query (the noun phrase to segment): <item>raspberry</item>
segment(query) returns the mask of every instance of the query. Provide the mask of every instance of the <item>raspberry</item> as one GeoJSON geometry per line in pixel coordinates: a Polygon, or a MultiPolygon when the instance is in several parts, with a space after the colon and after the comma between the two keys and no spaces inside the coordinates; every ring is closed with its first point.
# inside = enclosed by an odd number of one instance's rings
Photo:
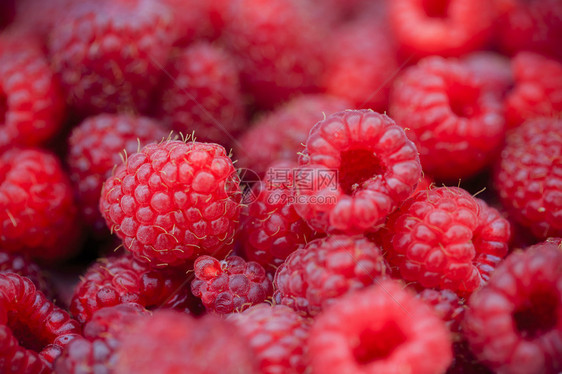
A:
{"type": "Polygon", "coordinates": [[[196,40],[214,35],[213,24],[209,18],[210,6],[211,1],[185,0],[162,0],[162,2],[170,8],[174,14],[174,25],[178,30],[178,39],[174,44],[184,46],[196,40]]]}
{"type": "Polygon", "coordinates": [[[287,256],[299,247],[314,239],[318,236],[297,213],[291,200],[294,198],[293,171],[297,163],[289,162],[281,162],[271,167],[266,174],[266,180],[257,183],[253,188],[251,194],[256,198],[248,206],[242,209],[241,218],[241,228],[237,239],[247,259],[258,262],[268,271],[274,271],[285,260],[287,256]]]}
{"type": "Polygon", "coordinates": [[[99,338],[117,337],[131,325],[138,316],[146,316],[151,314],[140,304],[132,303],[125,303],[99,309],[93,313],[91,318],[88,322],[84,324],[83,333],[84,337],[91,340],[99,338]]]}
{"type": "Polygon", "coordinates": [[[298,96],[271,112],[258,119],[246,133],[241,138],[238,153],[240,166],[248,168],[263,176],[272,163],[282,160],[297,161],[298,152],[302,150],[302,146],[315,123],[323,119],[327,115],[350,108],[351,104],[346,99],[320,94],[298,96]]]}
{"type": "Polygon", "coordinates": [[[49,298],[53,293],[52,286],[39,266],[27,256],[0,251],[0,273],[4,273],[8,272],[15,273],[21,276],[26,277],[32,281],[37,289],[49,298]]]}
{"type": "Polygon", "coordinates": [[[316,319],[311,328],[308,347],[311,360],[311,373],[325,374],[340,373],[408,373],[431,374],[444,372],[452,359],[451,344],[449,333],[440,318],[426,305],[393,281],[387,281],[348,295],[339,300],[316,319]]]}
{"type": "Polygon", "coordinates": [[[481,51],[470,54],[463,57],[461,61],[482,83],[485,90],[492,90],[503,96],[514,84],[514,79],[510,59],[502,55],[492,52],[481,51]]]}
{"type": "Polygon", "coordinates": [[[148,317],[138,320],[123,337],[117,356],[115,364],[115,373],[136,373],[140,374],[153,373],[173,374],[186,371],[203,374],[226,373],[257,373],[255,362],[251,349],[233,322],[227,321],[214,316],[206,316],[198,320],[182,313],[170,311],[156,311],[152,317],[148,317]]]}
{"type": "Polygon", "coordinates": [[[405,57],[413,57],[417,58],[431,55],[452,56],[458,56],[482,47],[490,38],[496,11],[489,0],[396,0],[389,2],[389,14],[390,22],[397,40],[405,57]]]}
{"type": "Polygon", "coordinates": [[[323,25],[313,21],[312,7],[306,6],[304,2],[293,0],[236,0],[230,4],[225,27],[225,36],[227,45],[239,59],[243,84],[259,105],[265,107],[271,107],[299,93],[308,93],[318,91],[318,86],[323,67],[323,25]]]}
{"type": "Polygon", "coordinates": [[[507,96],[505,103],[506,116],[507,122],[510,127],[516,127],[529,119],[546,116],[560,118],[562,111],[562,65],[560,62],[553,60],[528,52],[522,52],[515,56],[512,61],[512,67],[515,80],[515,85],[513,89],[507,96]]]}
{"type": "Polygon", "coordinates": [[[232,144],[246,122],[237,68],[228,53],[209,43],[199,42],[178,53],[172,61],[170,71],[171,77],[166,83],[162,96],[161,104],[162,118],[178,132],[189,134],[195,131],[195,137],[203,141],[217,142],[223,145],[232,144]]]}
{"type": "Polygon", "coordinates": [[[53,305],[41,292],[37,291],[31,280],[13,273],[0,273],[0,371],[12,373],[49,373],[51,365],[69,342],[79,336],[80,329],[78,323],[70,318],[65,311],[53,305]]]}
{"type": "Polygon", "coordinates": [[[399,204],[414,190],[421,176],[421,168],[416,148],[412,142],[408,140],[403,130],[389,117],[369,110],[351,110],[333,114],[313,127],[306,142],[306,147],[300,159],[295,182],[299,201],[295,206],[297,211],[311,227],[320,231],[336,231],[350,234],[377,230],[391,212],[398,208],[399,204]]]}
{"type": "Polygon", "coordinates": [[[274,374],[278,373],[297,374],[304,373],[307,367],[308,359],[305,350],[310,325],[309,321],[298,314],[290,308],[282,305],[271,305],[263,303],[252,307],[242,313],[232,314],[229,318],[235,322],[253,350],[259,364],[260,372],[264,374],[274,374]]]}
{"type": "Polygon", "coordinates": [[[52,29],[66,14],[69,8],[72,4],[74,0],[50,0],[46,2],[42,0],[16,0],[16,12],[14,21],[12,25],[14,29],[22,30],[30,33],[39,38],[42,44],[45,44],[52,29]]]}
{"type": "Polygon", "coordinates": [[[275,288],[274,299],[277,303],[287,305],[305,315],[315,316],[338,298],[351,291],[363,288],[377,281],[376,278],[385,278],[389,270],[379,247],[365,238],[358,236],[352,237],[341,235],[334,235],[326,238],[316,239],[305,246],[292,253],[278,269],[275,275],[274,284],[275,288]]]}
{"type": "Polygon", "coordinates": [[[80,209],[85,222],[93,231],[101,236],[106,232],[107,228],[99,210],[99,200],[103,182],[111,176],[114,166],[121,163],[124,157],[137,151],[145,144],[161,140],[166,136],[164,129],[157,123],[148,118],[123,114],[119,115],[107,114],[101,114],[87,119],[74,129],[68,140],[69,146],[69,152],[67,159],[70,170],[70,177],[77,191],[80,209]]]}
{"type": "Polygon", "coordinates": [[[484,201],[474,198],[465,190],[454,187],[442,187],[419,192],[406,201],[400,209],[388,219],[383,237],[391,263],[399,267],[401,276],[407,281],[419,282],[423,287],[432,288],[449,289],[461,294],[470,293],[485,283],[498,262],[507,254],[510,235],[510,227],[508,221],[503,218],[497,210],[486,205],[484,201]]]}
{"type": "Polygon", "coordinates": [[[531,247],[524,251],[516,251],[506,258],[498,267],[487,285],[471,297],[463,326],[472,350],[481,361],[495,371],[508,373],[558,373],[562,368],[562,318],[562,249],[553,243],[542,243],[531,247]]]}
{"type": "Polygon", "coordinates": [[[437,178],[451,180],[472,176],[486,166],[494,157],[503,140],[505,129],[501,103],[495,93],[484,89],[483,83],[469,69],[456,60],[430,57],[420,61],[417,65],[409,68],[395,81],[390,102],[390,112],[399,125],[409,129],[408,136],[416,143],[424,171],[437,178]]]}
{"type": "Polygon", "coordinates": [[[139,152],[129,156],[125,164],[120,166],[104,185],[100,202],[100,209],[108,225],[124,242],[125,247],[138,258],[150,263],[151,266],[182,265],[202,254],[210,254],[217,257],[225,256],[232,244],[240,213],[240,190],[239,181],[233,165],[224,148],[217,144],[194,142],[166,141],[159,144],[149,144],[139,152]]]}
{"type": "Polygon", "coordinates": [[[271,282],[262,266],[253,261],[247,262],[239,256],[230,256],[221,262],[210,256],[200,256],[194,263],[195,278],[190,285],[193,294],[201,299],[207,310],[218,314],[225,314],[242,311],[253,305],[263,302],[272,292],[272,286],[271,282]]]}
{"type": "Polygon", "coordinates": [[[354,108],[367,108],[382,112],[387,109],[388,97],[393,77],[398,69],[398,65],[395,55],[395,46],[390,42],[390,38],[383,25],[373,24],[372,18],[359,22],[353,22],[336,29],[332,46],[329,50],[329,54],[322,84],[325,89],[326,93],[349,100],[354,108]]]}
{"type": "Polygon", "coordinates": [[[63,19],[54,26],[49,41],[49,48],[53,65],[60,76],[69,101],[82,112],[91,113],[125,111],[147,111],[151,98],[152,90],[158,82],[159,76],[169,54],[175,35],[172,25],[172,15],[168,8],[152,0],[106,0],[96,1],[91,0],[73,3],[63,19]]]}
{"type": "Polygon", "coordinates": [[[539,238],[545,238],[549,236],[562,236],[562,135],[560,131],[562,124],[562,119],[539,119],[531,120],[517,128],[508,135],[505,146],[494,174],[494,182],[502,203],[514,219],[522,225],[531,229],[534,235],[539,238]]]}
{"type": "Polygon", "coordinates": [[[171,308],[189,312],[194,302],[194,298],[191,294],[187,277],[183,271],[167,269],[153,270],[146,264],[135,260],[131,254],[125,253],[124,255],[100,260],[89,268],[74,293],[69,309],[73,316],[81,323],[85,323],[91,319],[93,313],[104,307],[133,302],[150,309],[171,308]]]}
{"type": "Polygon", "coordinates": [[[532,51],[554,57],[559,60],[562,59],[562,52],[560,49],[560,35],[562,35],[562,3],[557,0],[525,1],[524,0],[494,0],[497,11],[501,15],[496,24],[497,32],[497,38],[502,49],[508,52],[513,53],[520,51],[532,51]]]}
{"type": "Polygon", "coordinates": [[[73,200],[72,189],[69,181],[56,157],[48,152],[34,149],[12,149],[0,155],[0,246],[4,251],[31,255],[32,257],[52,262],[67,257],[74,251],[76,242],[79,235],[78,224],[76,220],[77,210],[73,200]]]}
{"type": "Polygon", "coordinates": [[[435,312],[445,323],[449,330],[453,333],[459,334],[462,321],[465,313],[466,307],[463,300],[458,297],[458,295],[450,290],[444,290],[424,289],[416,295],[416,297],[432,307],[435,312]]]}
{"type": "Polygon", "coordinates": [[[43,144],[59,132],[62,125],[64,106],[64,97],[58,82],[55,78],[37,40],[28,35],[14,35],[0,38],[0,150],[14,145],[33,146],[43,144]]]}

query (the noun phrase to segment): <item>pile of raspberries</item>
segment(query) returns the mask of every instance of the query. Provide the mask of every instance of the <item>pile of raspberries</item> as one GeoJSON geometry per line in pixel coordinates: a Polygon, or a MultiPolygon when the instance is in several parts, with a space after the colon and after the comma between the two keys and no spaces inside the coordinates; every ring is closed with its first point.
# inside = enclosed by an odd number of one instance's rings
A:
{"type": "Polygon", "coordinates": [[[1,0],[0,5],[0,374],[434,374],[447,373],[556,374],[562,372],[562,0],[1,0]]]}

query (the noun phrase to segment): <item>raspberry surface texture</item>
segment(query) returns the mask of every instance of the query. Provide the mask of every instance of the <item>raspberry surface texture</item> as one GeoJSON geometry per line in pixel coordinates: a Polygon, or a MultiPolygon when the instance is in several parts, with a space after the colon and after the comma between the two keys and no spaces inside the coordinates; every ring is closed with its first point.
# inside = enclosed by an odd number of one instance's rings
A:
{"type": "Polygon", "coordinates": [[[312,326],[308,345],[311,362],[311,373],[325,374],[338,373],[382,373],[395,374],[408,372],[424,374],[444,373],[452,358],[451,345],[449,333],[442,320],[426,305],[393,281],[386,281],[348,295],[338,301],[323,313],[317,317],[312,326]]]}
{"type": "Polygon", "coordinates": [[[169,8],[152,0],[108,0],[96,1],[88,0],[73,3],[59,22],[54,25],[49,40],[49,48],[52,64],[60,77],[69,102],[80,111],[88,113],[111,112],[128,110],[145,112],[149,108],[152,92],[158,82],[163,67],[176,37],[176,32],[172,26],[173,18],[169,8]]]}
{"type": "Polygon", "coordinates": [[[483,82],[477,78],[471,70],[456,60],[437,57],[428,57],[405,71],[398,77],[394,84],[390,101],[390,113],[399,125],[408,129],[407,134],[417,146],[424,172],[436,178],[456,181],[475,174],[489,164],[499,151],[505,134],[505,124],[500,100],[495,92],[485,90],[483,82]]]}
{"type": "Polygon", "coordinates": [[[53,295],[53,290],[48,278],[39,265],[32,261],[29,256],[6,252],[4,251],[0,251],[0,273],[7,273],[5,272],[15,273],[21,276],[26,277],[32,281],[37,289],[48,297],[53,295]]]}
{"type": "Polygon", "coordinates": [[[278,373],[297,374],[305,373],[308,363],[308,357],[306,353],[306,347],[310,326],[310,322],[290,308],[282,305],[272,305],[264,303],[254,306],[241,313],[233,314],[228,318],[235,322],[255,353],[259,366],[260,372],[264,374],[274,374],[278,373]]]}
{"type": "Polygon", "coordinates": [[[76,288],[69,309],[74,317],[81,323],[89,321],[94,313],[105,307],[114,306],[119,304],[136,303],[150,309],[167,308],[190,312],[190,308],[194,308],[195,302],[189,288],[189,283],[184,271],[171,269],[157,270],[151,269],[146,263],[138,262],[131,254],[127,253],[123,255],[100,260],[89,268],[76,288]]]}
{"type": "Polygon", "coordinates": [[[562,119],[539,119],[529,121],[509,134],[494,174],[494,182],[502,203],[512,217],[523,226],[531,229],[534,235],[539,238],[546,238],[550,236],[562,236],[562,119]]]}
{"type": "Polygon", "coordinates": [[[190,134],[194,131],[194,136],[201,141],[216,142],[225,146],[233,143],[245,125],[245,115],[242,92],[240,86],[238,69],[229,53],[209,43],[199,42],[179,52],[173,59],[170,70],[171,77],[167,79],[162,94],[161,108],[163,120],[176,131],[185,134],[190,134]]]}
{"type": "Polygon", "coordinates": [[[275,290],[274,297],[275,303],[287,305],[304,315],[315,316],[341,296],[352,291],[366,287],[389,275],[389,269],[382,255],[382,251],[378,246],[361,236],[352,237],[341,235],[334,235],[312,241],[302,248],[292,253],[276,271],[274,282],[275,290]]]}
{"type": "Polygon", "coordinates": [[[77,212],[69,179],[62,169],[60,162],[53,154],[39,149],[21,149],[17,148],[0,154],[0,247],[5,251],[15,253],[27,254],[35,258],[52,262],[69,256],[75,250],[75,246],[80,229],[77,212]]]}
{"type": "Polygon", "coordinates": [[[261,303],[272,294],[272,283],[262,266],[252,261],[247,262],[239,256],[229,256],[224,260],[220,261],[210,256],[200,256],[194,263],[195,278],[191,284],[191,289],[194,295],[201,299],[208,312],[213,312],[217,314],[225,314],[242,311],[253,305],[261,303]]]}
{"type": "Polygon", "coordinates": [[[453,333],[460,333],[461,324],[466,310],[466,306],[463,300],[457,294],[450,290],[423,289],[415,296],[428,305],[432,307],[435,312],[445,323],[449,330],[453,333]]]}
{"type": "Polygon", "coordinates": [[[65,105],[65,100],[58,81],[51,70],[47,59],[42,50],[38,40],[28,34],[3,37],[0,36],[0,150],[17,144],[24,146],[34,146],[42,144],[54,137],[62,127],[65,105]]]}
{"type": "Polygon", "coordinates": [[[469,306],[463,326],[472,350],[480,360],[496,372],[505,373],[558,373],[562,368],[562,312],[562,248],[553,243],[546,242],[535,245],[525,250],[512,253],[497,269],[487,286],[473,295],[469,301],[469,306]]]}
{"type": "Polygon", "coordinates": [[[460,60],[484,85],[484,90],[492,90],[496,92],[500,95],[504,95],[514,84],[514,78],[511,66],[511,59],[498,53],[485,51],[479,51],[463,56],[460,60]]]}
{"type": "Polygon", "coordinates": [[[105,183],[100,202],[100,209],[109,227],[123,240],[125,247],[137,257],[153,266],[182,265],[202,254],[207,254],[219,257],[224,256],[231,248],[240,213],[240,191],[239,180],[231,160],[222,146],[212,143],[186,142],[170,140],[157,144],[150,144],[128,158],[105,183]]]}
{"type": "Polygon", "coordinates": [[[407,138],[403,130],[388,116],[369,110],[350,110],[332,114],[312,128],[308,137],[305,148],[300,158],[295,182],[299,201],[295,206],[298,212],[312,228],[326,232],[330,231],[351,234],[377,230],[379,226],[416,187],[421,175],[421,168],[417,150],[413,143],[407,138]]]}
{"type": "Polygon", "coordinates": [[[79,324],[70,318],[67,312],[53,305],[41,292],[37,291],[32,281],[14,273],[0,273],[0,371],[8,373],[50,373],[53,362],[60,355],[67,344],[79,336],[80,330],[79,324]]]}
{"type": "Polygon", "coordinates": [[[107,227],[99,209],[99,202],[103,182],[111,176],[114,166],[121,164],[128,155],[139,151],[141,147],[149,143],[161,141],[168,135],[160,124],[146,117],[140,117],[124,114],[117,115],[111,114],[102,114],[93,117],[89,117],[73,130],[69,138],[69,152],[67,159],[70,171],[70,177],[77,193],[79,206],[84,222],[90,227],[92,231],[102,236],[106,235],[107,227]]]}
{"type": "Polygon", "coordinates": [[[485,284],[496,265],[507,254],[510,235],[510,223],[501,216],[499,212],[481,200],[473,197],[465,190],[455,187],[441,187],[419,192],[406,201],[399,211],[392,215],[389,219],[383,233],[384,247],[388,249],[387,256],[392,265],[398,266],[400,273],[404,280],[418,282],[424,287],[431,288],[449,289],[461,293],[470,293],[485,284]]]}
{"type": "Polygon", "coordinates": [[[251,169],[261,176],[265,175],[268,168],[274,163],[283,160],[298,161],[298,152],[302,151],[302,145],[306,140],[309,133],[314,124],[323,119],[330,114],[352,108],[351,103],[344,99],[322,94],[310,94],[298,96],[256,120],[246,132],[241,136],[239,146],[235,148],[240,166],[251,169]]]}

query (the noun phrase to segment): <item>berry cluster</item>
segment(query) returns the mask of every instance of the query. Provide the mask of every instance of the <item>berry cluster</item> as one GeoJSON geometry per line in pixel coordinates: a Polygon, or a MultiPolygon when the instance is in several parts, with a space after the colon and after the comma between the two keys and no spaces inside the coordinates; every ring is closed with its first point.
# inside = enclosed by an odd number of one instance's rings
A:
{"type": "Polygon", "coordinates": [[[562,6],[561,0],[6,0],[0,1],[0,374],[176,374],[180,373],[309,374],[430,374],[485,373],[556,374],[562,372],[562,6]]]}

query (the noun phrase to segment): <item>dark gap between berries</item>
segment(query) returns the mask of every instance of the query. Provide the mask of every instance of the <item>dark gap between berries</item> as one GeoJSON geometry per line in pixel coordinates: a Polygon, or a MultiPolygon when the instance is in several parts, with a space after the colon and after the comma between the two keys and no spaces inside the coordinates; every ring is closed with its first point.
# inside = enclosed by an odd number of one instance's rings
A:
{"type": "Polygon", "coordinates": [[[375,155],[372,151],[361,149],[352,149],[341,153],[341,162],[339,170],[339,183],[345,194],[351,195],[361,189],[361,185],[368,180],[378,175],[382,175],[387,170],[380,158],[375,155]]]}

